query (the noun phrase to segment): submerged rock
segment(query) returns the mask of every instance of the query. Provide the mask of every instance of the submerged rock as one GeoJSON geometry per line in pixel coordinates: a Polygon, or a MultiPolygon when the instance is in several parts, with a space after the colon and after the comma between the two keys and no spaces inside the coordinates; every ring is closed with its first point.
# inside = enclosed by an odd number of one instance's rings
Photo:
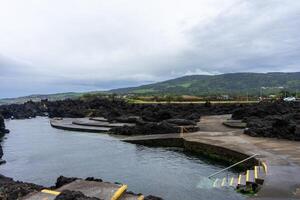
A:
{"type": "Polygon", "coordinates": [[[147,196],[143,199],[146,200],[164,200],[162,198],[150,195],[148,196],[147,196]]]}

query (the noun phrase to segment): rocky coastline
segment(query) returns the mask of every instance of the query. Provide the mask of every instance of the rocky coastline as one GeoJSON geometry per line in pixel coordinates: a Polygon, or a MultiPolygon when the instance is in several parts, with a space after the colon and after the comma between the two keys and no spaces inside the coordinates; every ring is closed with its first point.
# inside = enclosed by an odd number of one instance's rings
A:
{"type": "Polygon", "coordinates": [[[203,115],[228,114],[241,106],[238,104],[220,104],[216,105],[206,104],[132,104],[120,99],[94,98],[85,100],[79,99],[74,100],[50,101],[44,100],[40,102],[34,102],[30,101],[23,104],[18,104],[4,105],[0,106],[0,112],[5,118],[18,119],[32,118],[37,116],[62,117],[76,118],[83,117],[104,117],[111,122],[136,123],[136,127],[125,127],[111,129],[111,133],[116,134],[128,135],[147,134],[156,134],[180,132],[180,128],[177,126],[192,126],[189,130],[191,132],[199,130],[195,125],[199,120],[202,114],[203,115]]]}
{"type": "Polygon", "coordinates": [[[279,101],[271,103],[267,102],[262,102],[258,104],[252,105],[248,105],[241,107],[233,112],[232,118],[242,120],[247,123],[245,134],[255,137],[263,137],[276,138],[300,141],[300,102],[287,102],[279,101]]]}
{"type": "MultiPolygon", "coordinates": [[[[60,176],[57,180],[55,186],[48,188],[40,185],[18,181],[13,180],[12,178],[6,177],[0,174],[0,200],[16,200],[21,198],[33,192],[37,192],[43,189],[52,189],[54,190],[62,186],[80,178],[71,177],[71,178],[60,176]]],[[[57,200],[102,200],[98,198],[93,198],[85,196],[84,194],[78,191],[71,191],[65,190],[54,199],[57,200]]],[[[5,134],[9,132],[5,127],[4,117],[0,114],[0,141],[5,134]]],[[[144,198],[146,200],[162,200],[162,198],[156,197],[151,195],[144,198]]],[[[6,162],[2,160],[3,152],[2,147],[0,142],[0,165],[6,162]]],[[[84,180],[91,181],[95,181],[102,182],[102,179],[92,178],[94,177],[89,177],[84,180]]]]}
{"type": "Polygon", "coordinates": [[[0,165],[6,162],[3,160],[2,161],[3,152],[1,143],[3,138],[5,134],[9,133],[9,129],[8,131],[5,127],[5,124],[3,116],[0,114],[0,165]]]}

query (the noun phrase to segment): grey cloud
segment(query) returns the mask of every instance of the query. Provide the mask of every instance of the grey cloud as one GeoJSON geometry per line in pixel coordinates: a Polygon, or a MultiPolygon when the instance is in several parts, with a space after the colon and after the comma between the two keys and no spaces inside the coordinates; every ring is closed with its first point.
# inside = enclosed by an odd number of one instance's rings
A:
{"type": "Polygon", "coordinates": [[[27,0],[23,5],[19,5],[17,1],[11,0],[0,4],[0,97],[17,96],[33,93],[42,93],[107,89],[150,83],[189,74],[214,74],[247,71],[256,72],[279,71],[299,71],[300,53],[300,1],[294,0],[229,0],[225,1],[217,0],[192,0],[188,1],[180,0],[176,3],[172,0],[161,1],[157,0],[144,2],[138,1],[125,1],[121,4],[117,1],[78,1],[70,8],[68,0],[58,1],[52,0],[39,2],[27,0]]]}
{"type": "Polygon", "coordinates": [[[186,57],[192,62],[192,66],[198,66],[205,70],[215,70],[221,72],[248,71],[256,71],[261,72],[272,71],[276,71],[285,67],[288,72],[288,65],[299,64],[300,58],[300,37],[299,33],[300,21],[300,3],[297,1],[264,1],[252,0],[250,1],[242,1],[222,13],[207,25],[193,28],[188,34],[194,47],[188,52],[186,57]]]}

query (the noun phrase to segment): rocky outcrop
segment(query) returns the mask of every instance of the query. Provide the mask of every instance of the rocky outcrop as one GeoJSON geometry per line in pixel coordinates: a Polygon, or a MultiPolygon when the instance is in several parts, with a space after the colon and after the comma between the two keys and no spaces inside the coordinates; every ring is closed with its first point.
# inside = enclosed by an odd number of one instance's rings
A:
{"type": "Polygon", "coordinates": [[[46,114],[47,110],[47,108],[43,102],[35,102],[29,101],[23,104],[16,104],[4,105],[0,106],[0,112],[7,120],[8,118],[21,119],[32,118],[38,116],[43,116],[46,114]]]}
{"type": "MultiPolygon", "coordinates": [[[[2,115],[0,113],[0,141],[1,142],[4,135],[9,132],[5,127],[4,119],[2,115]]],[[[2,160],[3,152],[2,148],[1,143],[0,144],[0,165],[4,163],[6,162],[2,160]]]]}
{"type": "Polygon", "coordinates": [[[22,104],[4,105],[0,106],[0,113],[2,113],[5,118],[14,118],[18,119],[49,115],[51,117],[82,117],[86,116],[95,117],[104,117],[110,120],[114,120],[118,119],[124,122],[132,122],[138,119],[150,122],[160,122],[171,118],[178,119],[184,119],[198,121],[201,115],[216,114],[225,114],[232,113],[233,109],[239,108],[239,104],[221,104],[215,105],[213,104],[208,106],[204,104],[130,104],[123,100],[115,99],[117,100],[111,100],[104,98],[95,98],[90,100],[79,100],[81,99],[73,100],[51,101],[32,102],[32,101],[22,104]],[[136,116],[134,117],[126,117],[127,116],[136,116]]]}
{"type": "Polygon", "coordinates": [[[263,137],[280,138],[292,140],[300,140],[300,102],[275,102],[273,103],[263,103],[255,104],[251,106],[245,106],[238,109],[233,113],[232,117],[235,119],[241,119],[248,124],[245,130],[245,133],[251,136],[258,137],[263,137]]]}
{"type": "Polygon", "coordinates": [[[78,178],[73,177],[69,177],[59,176],[57,179],[56,183],[55,184],[55,188],[58,188],[62,186],[72,182],[78,179],[78,178]]]}
{"type": "Polygon", "coordinates": [[[33,192],[42,190],[44,187],[39,185],[17,181],[14,181],[13,179],[0,175],[0,199],[3,200],[16,200],[21,198],[22,197],[27,195],[28,194],[33,192]]]}
{"type": "Polygon", "coordinates": [[[4,136],[4,134],[8,133],[9,131],[5,128],[5,124],[3,116],[0,114],[0,138],[4,136]]]}
{"type": "MultiPolygon", "coordinates": [[[[16,105],[18,104],[0,106],[0,111],[4,116],[6,118],[26,118],[49,115],[51,117],[94,117],[105,117],[110,122],[135,123],[136,127],[129,127],[115,128],[111,131],[116,134],[136,135],[137,134],[152,134],[175,133],[180,131],[179,126],[195,126],[202,115],[225,114],[231,113],[235,109],[239,108],[239,105],[231,104],[220,104],[216,105],[212,104],[131,104],[119,99],[110,100],[106,98],[94,98],[83,100],[79,99],[75,100],[49,101],[34,102],[30,101],[24,104],[16,105]]],[[[198,129],[196,127],[189,130],[190,131],[194,131],[198,129]]]]}
{"type": "Polygon", "coordinates": [[[160,134],[175,133],[179,133],[180,131],[180,129],[175,125],[164,121],[162,122],[149,122],[141,124],[137,124],[136,126],[130,126],[116,127],[111,129],[110,131],[112,134],[123,135],[129,135],[154,134],[160,134]]]}

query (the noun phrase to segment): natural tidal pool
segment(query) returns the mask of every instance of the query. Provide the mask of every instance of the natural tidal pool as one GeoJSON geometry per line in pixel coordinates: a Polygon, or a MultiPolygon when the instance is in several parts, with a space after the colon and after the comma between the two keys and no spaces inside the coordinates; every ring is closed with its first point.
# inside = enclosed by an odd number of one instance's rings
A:
{"type": "MultiPolygon", "coordinates": [[[[14,178],[16,180],[31,182],[47,186],[54,185],[57,177],[61,175],[86,178],[90,176],[101,178],[106,181],[115,182],[120,182],[128,185],[130,191],[141,193],[148,195],[150,194],[162,197],[166,200],[197,200],[244,199],[243,195],[236,193],[232,188],[224,188],[222,189],[212,188],[212,182],[205,177],[225,167],[221,165],[211,162],[201,157],[185,153],[181,149],[173,148],[152,148],[126,143],[106,134],[84,133],[60,130],[51,127],[48,118],[40,118],[6,121],[7,128],[10,129],[10,134],[6,135],[6,139],[2,142],[6,164],[0,166],[0,174],[14,178]]],[[[230,171],[230,175],[238,175],[230,171]]]]}

